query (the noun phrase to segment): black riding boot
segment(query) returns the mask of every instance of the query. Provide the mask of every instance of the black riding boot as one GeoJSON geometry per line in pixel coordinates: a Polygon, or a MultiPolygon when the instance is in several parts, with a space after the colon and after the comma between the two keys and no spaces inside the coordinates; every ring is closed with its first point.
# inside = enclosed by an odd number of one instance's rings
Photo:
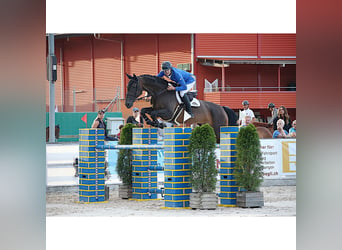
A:
{"type": "Polygon", "coordinates": [[[190,101],[188,95],[185,93],[182,99],[185,105],[185,109],[187,113],[189,113],[190,116],[191,114],[191,118],[194,118],[194,116],[192,112],[190,101]]]}

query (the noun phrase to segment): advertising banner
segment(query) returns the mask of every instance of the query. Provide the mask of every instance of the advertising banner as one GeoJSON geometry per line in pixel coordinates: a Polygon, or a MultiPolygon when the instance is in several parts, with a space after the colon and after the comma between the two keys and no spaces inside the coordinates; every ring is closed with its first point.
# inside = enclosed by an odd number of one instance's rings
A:
{"type": "Polygon", "coordinates": [[[296,177],[296,139],[261,139],[260,142],[261,146],[262,158],[262,164],[264,167],[264,179],[276,179],[288,177],[296,177]]]}

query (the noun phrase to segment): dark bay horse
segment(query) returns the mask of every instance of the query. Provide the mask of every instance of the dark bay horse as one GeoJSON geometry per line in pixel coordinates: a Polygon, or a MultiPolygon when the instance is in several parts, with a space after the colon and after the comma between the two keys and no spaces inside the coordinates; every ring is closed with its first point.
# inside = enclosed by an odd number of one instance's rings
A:
{"type": "Polygon", "coordinates": [[[273,134],[273,130],[272,126],[267,124],[268,123],[258,122],[253,122],[253,124],[256,128],[257,132],[259,136],[259,139],[268,139],[272,138],[273,134]]]}
{"type": "Polygon", "coordinates": [[[264,127],[256,127],[257,132],[259,137],[259,139],[271,139],[273,135],[272,134],[268,128],[264,127]]]}
{"type": "Polygon", "coordinates": [[[199,124],[199,125],[207,123],[213,127],[218,143],[220,136],[220,126],[237,126],[237,117],[234,111],[227,107],[221,106],[207,101],[199,100],[201,106],[191,108],[195,118],[191,118],[185,122],[183,122],[184,114],[184,110],[182,110],[179,116],[174,117],[175,110],[177,109],[178,103],[175,93],[175,91],[167,91],[167,89],[169,82],[162,78],[150,75],[144,75],[136,76],[135,74],[132,76],[127,74],[127,76],[130,80],[128,84],[125,104],[127,108],[131,108],[133,104],[142,93],[144,89],[151,97],[151,101],[152,107],[149,107],[141,109],[141,113],[147,124],[156,127],[163,128],[165,125],[157,120],[159,117],[163,120],[177,124],[185,124],[188,126],[192,124],[199,124]],[[148,113],[152,120],[146,115],[148,113]]]}

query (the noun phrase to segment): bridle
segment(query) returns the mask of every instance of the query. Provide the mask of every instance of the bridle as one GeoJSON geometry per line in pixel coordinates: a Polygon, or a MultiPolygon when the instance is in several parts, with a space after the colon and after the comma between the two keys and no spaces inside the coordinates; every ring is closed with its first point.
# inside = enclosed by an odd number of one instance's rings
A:
{"type": "MultiPolygon", "coordinates": [[[[127,94],[127,98],[128,96],[131,100],[131,98],[135,100],[139,100],[136,98],[138,95],[138,83],[139,83],[137,79],[137,81],[132,79],[130,80],[132,81],[136,81],[133,83],[132,84],[130,88],[130,91],[133,87],[134,89],[134,94],[130,94],[133,92],[129,91],[127,94]]],[[[141,99],[140,97],[139,99],[141,99]]]]}

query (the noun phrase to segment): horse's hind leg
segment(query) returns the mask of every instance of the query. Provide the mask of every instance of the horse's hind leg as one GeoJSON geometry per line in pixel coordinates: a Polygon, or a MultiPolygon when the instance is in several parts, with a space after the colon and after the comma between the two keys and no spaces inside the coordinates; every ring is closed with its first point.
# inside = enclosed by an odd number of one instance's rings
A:
{"type": "Polygon", "coordinates": [[[216,136],[216,139],[217,143],[220,143],[220,127],[223,126],[228,126],[228,115],[227,115],[222,107],[218,106],[218,108],[216,109],[212,109],[210,113],[211,113],[212,125],[213,128],[216,136]]]}

